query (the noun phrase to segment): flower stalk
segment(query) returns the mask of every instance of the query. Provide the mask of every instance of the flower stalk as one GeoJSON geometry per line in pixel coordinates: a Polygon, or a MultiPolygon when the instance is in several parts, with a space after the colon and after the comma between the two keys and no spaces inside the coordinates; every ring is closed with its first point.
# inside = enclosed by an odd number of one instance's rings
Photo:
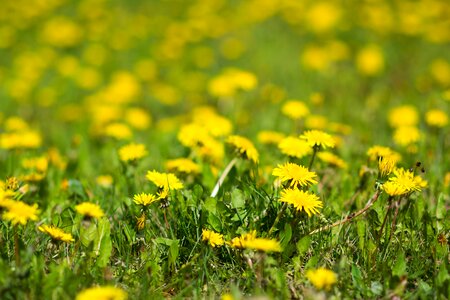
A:
{"type": "Polygon", "coordinates": [[[226,177],[236,163],[238,159],[237,157],[236,157],[232,159],[225,168],[217,182],[211,194],[211,197],[216,197],[220,188],[222,185],[226,177]]]}

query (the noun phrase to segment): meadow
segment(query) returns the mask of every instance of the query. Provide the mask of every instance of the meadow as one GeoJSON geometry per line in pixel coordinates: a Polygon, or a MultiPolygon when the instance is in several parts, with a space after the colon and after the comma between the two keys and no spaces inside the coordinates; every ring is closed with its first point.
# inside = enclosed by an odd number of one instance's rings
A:
{"type": "Polygon", "coordinates": [[[241,0],[151,1],[89,0],[20,0],[0,2],[0,299],[331,299],[448,299],[450,294],[449,230],[450,138],[448,117],[450,98],[450,2],[442,0],[241,0]]]}

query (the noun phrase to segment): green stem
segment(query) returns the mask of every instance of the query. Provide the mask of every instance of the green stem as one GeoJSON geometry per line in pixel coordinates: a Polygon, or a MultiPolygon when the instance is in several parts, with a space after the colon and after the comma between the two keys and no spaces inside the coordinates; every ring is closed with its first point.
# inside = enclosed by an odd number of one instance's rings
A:
{"type": "Polygon", "coordinates": [[[20,267],[21,263],[20,255],[20,251],[19,247],[20,247],[19,243],[18,234],[18,228],[17,224],[13,226],[14,236],[14,244],[15,256],[16,266],[19,267],[20,267]]]}
{"type": "Polygon", "coordinates": [[[287,203],[285,203],[287,202],[283,203],[283,205],[276,218],[268,233],[269,237],[273,231],[274,231],[276,226],[278,223],[280,219],[287,207],[287,203]]]}
{"type": "Polygon", "coordinates": [[[315,159],[316,154],[318,150],[319,146],[315,145],[313,147],[313,152],[308,168],[309,172],[311,170],[313,163],[315,159]]]}
{"type": "Polygon", "coordinates": [[[229,163],[224,170],[216,184],[211,194],[211,197],[216,197],[218,193],[220,187],[223,183],[226,177],[232,168],[236,163],[238,158],[236,157],[229,162],[229,163]]]}

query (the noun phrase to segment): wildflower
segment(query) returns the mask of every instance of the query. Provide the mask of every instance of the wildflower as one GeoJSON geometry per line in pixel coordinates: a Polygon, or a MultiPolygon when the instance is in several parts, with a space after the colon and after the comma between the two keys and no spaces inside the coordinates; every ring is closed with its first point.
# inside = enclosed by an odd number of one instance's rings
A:
{"type": "Polygon", "coordinates": [[[277,144],[281,142],[285,136],[284,135],[284,134],[274,131],[260,131],[257,137],[259,142],[263,144],[277,144]]]}
{"type": "Polygon", "coordinates": [[[336,27],[339,23],[342,17],[342,9],[336,4],[332,2],[319,1],[321,2],[314,2],[308,9],[306,13],[306,23],[309,29],[315,33],[323,33],[327,32],[336,27]]]}
{"type": "Polygon", "coordinates": [[[383,184],[383,188],[385,192],[391,196],[403,195],[414,191],[419,191],[427,186],[427,182],[419,176],[414,176],[414,173],[408,170],[402,168],[398,168],[393,171],[394,176],[389,178],[389,181],[383,184]]]}
{"type": "Polygon", "coordinates": [[[129,144],[124,146],[119,149],[119,154],[120,158],[123,162],[134,161],[139,159],[143,157],[147,154],[147,151],[144,144],[141,144],[131,143],[129,144]]]}
{"type": "Polygon", "coordinates": [[[105,135],[108,136],[113,137],[119,140],[130,139],[132,136],[132,132],[129,127],[125,124],[121,123],[113,123],[108,125],[107,125],[104,130],[105,135]]]}
{"type": "Polygon", "coordinates": [[[391,127],[396,128],[404,126],[412,126],[417,125],[419,118],[417,110],[414,106],[408,105],[404,105],[392,109],[389,111],[388,120],[389,118],[389,123],[391,127]]]}
{"type": "Polygon", "coordinates": [[[292,137],[286,137],[279,142],[278,147],[283,154],[293,157],[300,158],[310,154],[312,150],[308,143],[298,138],[292,137]]]}
{"type": "Polygon", "coordinates": [[[356,60],[356,65],[359,72],[365,75],[369,76],[373,76],[378,74],[382,72],[384,68],[384,59],[383,54],[380,48],[376,45],[369,45],[360,50],[357,55],[356,60]]]}
{"type": "Polygon", "coordinates": [[[377,145],[374,146],[368,149],[367,154],[368,155],[370,160],[374,161],[378,161],[380,157],[389,157],[397,163],[401,160],[401,155],[388,147],[381,146],[377,145]]]}
{"type": "Polygon", "coordinates": [[[104,188],[108,188],[112,186],[113,182],[113,177],[110,175],[101,175],[96,178],[96,183],[100,186],[104,188]]]}
{"type": "Polygon", "coordinates": [[[343,160],[334,154],[330,152],[321,152],[317,154],[318,158],[323,161],[330,164],[342,169],[346,169],[347,167],[347,163],[343,160]]]}
{"type": "Polygon", "coordinates": [[[133,200],[136,204],[144,206],[147,206],[156,201],[159,200],[156,196],[152,194],[141,193],[139,194],[134,195],[133,200]]]}
{"type": "Polygon", "coordinates": [[[76,211],[82,215],[88,218],[92,218],[99,219],[104,216],[104,213],[100,206],[96,204],[88,202],[84,202],[75,206],[76,211]]]}
{"type": "Polygon", "coordinates": [[[148,171],[146,177],[146,178],[160,188],[167,191],[170,190],[178,190],[183,188],[183,183],[172,173],[161,173],[154,170],[155,171],[148,171]]]}
{"type": "Polygon", "coordinates": [[[428,111],[425,116],[426,122],[429,126],[442,128],[446,126],[448,123],[448,118],[447,114],[443,111],[437,109],[433,109],[428,111]]]}
{"type": "Polygon", "coordinates": [[[289,186],[291,187],[306,186],[317,183],[317,174],[308,170],[308,169],[302,166],[292,163],[287,162],[287,163],[283,165],[279,165],[273,170],[272,175],[278,177],[281,182],[290,181],[289,186]]]}
{"type": "Polygon", "coordinates": [[[310,218],[312,214],[318,214],[318,208],[322,208],[323,204],[320,200],[315,194],[308,192],[303,191],[296,189],[286,189],[281,192],[281,197],[279,200],[286,203],[293,204],[295,208],[299,211],[303,210],[307,213],[310,218]]]}
{"type": "Polygon", "coordinates": [[[228,143],[232,145],[239,153],[243,155],[250,160],[251,160],[255,163],[258,163],[259,154],[258,152],[250,140],[247,139],[247,138],[236,135],[233,135],[228,137],[227,142],[228,143]]]}
{"type": "Polygon", "coordinates": [[[202,241],[208,241],[211,246],[214,247],[221,246],[224,244],[223,235],[220,234],[210,230],[204,229],[202,231],[202,241]]]}
{"type": "Polygon", "coordinates": [[[43,156],[39,157],[29,158],[22,160],[22,162],[21,163],[24,168],[29,169],[34,169],[38,172],[40,173],[44,173],[47,171],[48,167],[48,161],[47,157],[43,156]]]}
{"type": "Polygon", "coordinates": [[[234,248],[241,248],[257,250],[265,252],[278,252],[282,251],[281,246],[278,241],[270,239],[262,238],[257,238],[255,229],[249,233],[244,234],[239,237],[233,238],[229,244],[234,248]]]}
{"type": "Polygon", "coordinates": [[[179,158],[177,159],[173,159],[166,162],[166,168],[170,171],[176,171],[188,174],[193,173],[199,173],[200,171],[200,166],[191,160],[186,158],[179,158]]]}
{"type": "Polygon", "coordinates": [[[146,110],[139,108],[129,108],[125,113],[125,119],[128,124],[134,128],[139,130],[143,130],[147,129],[150,125],[152,120],[150,115],[146,110]]]}
{"type": "Polygon", "coordinates": [[[332,271],[325,268],[319,268],[315,270],[309,270],[306,272],[306,276],[317,289],[321,289],[330,290],[331,286],[335,284],[337,282],[337,278],[336,274],[332,271]]]}
{"type": "Polygon", "coordinates": [[[227,69],[217,76],[212,79],[208,84],[208,91],[212,96],[228,98],[234,96],[240,88],[241,90],[248,91],[254,89],[256,86],[258,81],[255,75],[249,72],[244,71],[236,69],[227,69]]]}
{"type": "Polygon", "coordinates": [[[321,147],[324,149],[328,148],[326,147],[334,148],[335,144],[335,142],[332,136],[324,132],[317,130],[310,130],[305,132],[299,137],[302,139],[306,140],[307,143],[312,147],[321,147]]]}
{"type": "Polygon", "coordinates": [[[38,227],[39,231],[40,231],[49,235],[53,240],[58,241],[69,243],[74,241],[74,239],[70,233],[67,233],[63,231],[63,230],[52,225],[51,226],[45,225],[43,225],[38,227]]]}
{"type": "Polygon", "coordinates": [[[205,129],[211,136],[216,137],[220,137],[228,135],[232,132],[233,126],[230,120],[224,117],[217,114],[213,108],[207,107],[198,107],[192,111],[193,123],[199,125],[205,129]]]}
{"type": "Polygon", "coordinates": [[[295,120],[301,119],[303,117],[309,114],[309,110],[305,103],[301,101],[295,100],[288,100],[282,107],[282,113],[292,119],[295,120]]]}
{"type": "Polygon", "coordinates": [[[145,213],[141,213],[143,214],[139,217],[137,217],[137,228],[138,230],[142,230],[145,226],[146,217],[145,213]]]}
{"type": "Polygon", "coordinates": [[[319,115],[310,115],[306,118],[305,123],[305,127],[311,129],[323,130],[324,129],[328,126],[328,121],[326,117],[319,115]]]}
{"type": "Polygon", "coordinates": [[[6,206],[7,210],[3,215],[3,219],[9,220],[15,225],[19,223],[25,226],[29,219],[34,221],[37,220],[37,216],[39,212],[37,204],[29,205],[21,201],[8,201],[6,206]]]}
{"type": "Polygon", "coordinates": [[[396,165],[397,161],[395,156],[391,155],[386,155],[388,156],[381,157],[379,158],[378,167],[380,174],[383,177],[389,175],[394,169],[396,165]]]}
{"type": "Polygon", "coordinates": [[[396,143],[402,146],[408,146],[415,143],[416,142],[421,138],[421,134],[418,128],[417,128],[413,126],[403,126],[399,127],[395,130],[393,138],[396,143]]]}
{"type": "Polygon", "coordinates": [[[119,288],[111,286],[98,286],[96,287],[92,287],[84,290],[78,293],[75,299],[78,300],[90,300],[94,299],[99,300],[125,300],[128,298],[127,293],[123,290],[119,288]]]}

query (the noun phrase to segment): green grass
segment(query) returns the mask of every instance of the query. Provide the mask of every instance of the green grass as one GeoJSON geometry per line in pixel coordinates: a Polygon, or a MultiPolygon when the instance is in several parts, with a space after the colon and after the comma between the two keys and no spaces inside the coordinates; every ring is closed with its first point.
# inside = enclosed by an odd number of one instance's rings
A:
{"type": "MultiPolygon", "coordinates": [[[[326,32],[315,34],[306,18],[315,1],[298,1],[305,6],[298,11],[282,8],[290,1],[276,1],[279,7],[260,20],[252,18],[252,12],[263,10],[261,2],[251,1],[226,1],[214,8],[213,1],[200,1],[197,8],[189,1],[131,1],[115,1],[111,5],[95,1],[62,1],[60,5],[43,10],[33,4],[0,4],[0,59],[0,180],[17,177],[19,185],[13,198],[40,207],[38,219],[15,227],[5,217],[6,207],[1,206],[0,229],[0,299],[72,299],[83,290],[95,286],[115,286],[125,290],[130,299],[216,299],[227,293],[237,300],[257,296],[273,299],[394,299],[448,299],[450,294],[449,257],[449,127],[435,128],[427,124],[425,116],[430,109],[439,109],[448,115],[450,79],[449,35],[437,43],[430,39],[428,28],[450,32],[442,17],[450,8],[446,2],[419,1],[414,17],[422,18],[417,33],[411,34],[399,25],[405,16],[400,8],[406,1],[382,1],[397,24],[385,33],[363,21],[360,13],[371,5],[345,1],[332,2],[343,12],[342,18],[326,32]],[[283,206],[279,200],[282,187],[274,185],[273,168],[288,161],[308,166],[312,155],[299,159],[286,157],[275,145],[263,145],[256,136],[261,130],[273,130],[298,137],[307,128],[304,121],[296,124],[280,111],[288,99],[299,99],[309,107],[311,114],[324,116],[329,123],[322,129],[340,138],[342,142],[332,151],[348,164],[348,169],[337,169],[315,158],[312,170],[317,173],[319,183],[309,188],[324,202],[320,213],[310,217],[288,205],[273,231],[269,232],[283,206]],[[258,165],[241,158],[227,176],[216,197],[209,196],[222,171],[236,155],[228,145],[220,162],[212,163],[181,144],[177,136],[181,127],[195,117],[193,110],[206,104],[233,124],[233,134],[245,136],[253,142],[260,156],[258,165]],[[388,146],[403,156],[397,166],[409,169],[419,161],[426,170],[421,176],[428,182],[427,188],[402,196],[397,213],[388,195],[381,191],[376,161],[369,161],[365,152],[374,145],[388,146]],[[143,192],[155,193],[159,190],[144,177],[148,170],[166,172],[165,161],[188,156],[201,166],[201,172],[196,175],[177,175],[185,185],[183,189],[170,192],[167,209],[154,202],[145,210],[133,202],[133,195],[143,192]],[[116,139],[98,131],[106,126],[95,122],[106,112],[95,113],[94,107],[103,101],[107,108],[116,107],[120,116],[112,120],[128,123],[123,113],[130,107],[141,108],[152,117],[152,125],[142,130],[134,129],[130,139],[116,139]],[[226,241],[255,229],[258,236],[278,240],[283,250],[269,253],[234,248],[228,245],[213,247],[201,239],[203,228],[222,233],[226,241]],[[419,119],[416,125],[422,133],[414,151],[396,143],[388,119],[392,108],[408,104],[416,109],[419,119]],[[229,66],[248,71],[259,79],[257,85],[248,91],[240,90],[229,99],[217,97],[208,92],[208,82],[229,66]],[[331,62],[328,68],[317,71],[300,62],[307,45],[322,45],[339,40],[346,46],[347,54],[342,60],[331,62]],[[41,38],[46,22],[61,14],[74,22],[84,34],[80,40],[66,47],[41,38]],[[1,142],[10,130],[6,127],[12,117],[19,117],[43,137],[40,147],[6,149],[1,142]],[[105,100],[100,97],[117,71],[127,71],[137,83],[139,90],[128,102],[114,104],[118,91],[105,100]],[[60,169],[51,161],[41,181],[24,180],[23,176],[34,171],[23,166],[22,159],[48,155],[54,147],[68,164],[60,169]],[[376,44],[381,50],[385,67],[373,76],[359,72],[355,62],[358,52],[368,44],[376,44]],[[99,74],[100,81],[90,89],[78,84],[86,75],[63,76],[60,71],[62,58],[72,56],[81,68],[91,68],[99,74]],[[337,282],[329,291],[316,289],[306,276],[307,270],[326,267],[337,275],[337,282]],[[144,143],[149,154],[134,163],[121,162],[117,149],[130,142],[144,143]],[[75,242],[58,244],[37,229],[42,224],[52,224],[72,234],[75,242]],[[76,205],[86,201],[96,203],[106,212],[102,219],[85,220],[75,209],[76,205]],[[230,38],[238,39],[246,50],[233,60],[222,55],[223,42],[230,38]],[[151,60],[157,67],[156,77],[146,80],[134,68],[140,60],[151,60]],[[314,230],[345,219],[364,208],[377,191],[381,195],[366,212],[337,226],[312,234],[314,230]],[[100,45],[106,52],[104,63],[89,60],[83,52],[91,45],[100,45]],[[164,103],[157,91],[162,84],[171,88],[178,101],[173,105],[164,103]],[[203,67],[195,56],[199,48],[207,48],[213,55],[212,63],[203,67]],[[330,122],[339,122],[352,128],[349,135],[331,131],[330,122]],[[193,21],[206,21],[206,30],[195,26],[189,39],[184,37],[185,31],[193,21]],[[110,175],[113,179],[112,187],[102,187],[95,181],[99,175],[110,175]],[[290,10],[300,18],[297,24],[289,23],[285,14],[290,10]],[[447,65],[435,72],[431,66],[436,59],[443,59],[447,65]],[[137,217],[146,214],[145,229],[138,230],[137,217]],[[323,103],[314,103],[310,97],[315,92],[323,96],[323,103]],[[424,3],[432,8],[428,17],[422,15],[424,3]],[[363,179],[359,173],[364,165],[371,171],[363,179]],[[167,58],[171,50],[180,52],[178,56],[167,58]],[[13,39],[8,44],[7,33],[12,32],[13,39]]],[[[217,139],[220,145],[226,145],[224,136],[217,139]]]]}

